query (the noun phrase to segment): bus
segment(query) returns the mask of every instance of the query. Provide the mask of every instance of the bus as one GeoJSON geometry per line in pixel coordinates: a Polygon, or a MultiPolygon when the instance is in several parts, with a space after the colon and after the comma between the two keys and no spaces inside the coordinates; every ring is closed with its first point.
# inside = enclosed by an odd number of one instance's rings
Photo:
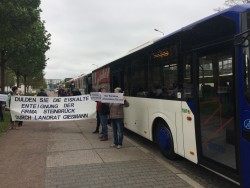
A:
{"type": "Polygon", "coordinates": [[[79,76],[71,79],[65,82],[66,83],[70,86],[72,84],[73,84],[73,88],[77,88],[81,93],[82,94],[87,94],[91,92],[92,90],[92,79],[91,81],[92,77],[92,73],[88,73],[90,74],[82,74],[79,76]]]}
{"type": "Polygon", "coordinates": [[[200,20],[159,39],[152,41],[147,45],[130,52],[126,55],[97,69],[92,72],[92,91],[96,91],[101,87],[105,87],[111,91],[118,86],[122,88],[130,106],[124,109],[125,113],[124,125],[128,129],[158,144],[161,151],[167,158],[172,159],[181,156],[214,172],[244,187],[250,188],[250,58],[250,4],[235,6],[200,20]]]}

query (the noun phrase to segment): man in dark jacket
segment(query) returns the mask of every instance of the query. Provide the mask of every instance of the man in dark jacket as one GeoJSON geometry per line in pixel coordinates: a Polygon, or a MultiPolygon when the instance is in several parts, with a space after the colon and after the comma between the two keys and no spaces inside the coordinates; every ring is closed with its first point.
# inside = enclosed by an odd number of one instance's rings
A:
{"type": "MultiPolygon", "coordinates": [[[[4,121],[3,112],[3,105],[6,103],[4,101],[0,101],[0,121],[4,121]]],[[[0,94],[7,94],[5,93],[0,91],[0,94]]]]}
{"type": "MultiPolygon", "coordinates": [[[[100,138],[100,141],[107,141],[108,139],[108,125],[107,127],[108,121],[109,109],[109,105],[104,103],[101,103],[100,111],[99,112],[101,125],[102,127],[102,136],[98,138],[100,138]]],[[[103,89],[102,87],[101,92],[107,92],[107,91],[104,87],[103,89]]]]}
{"type": "Polygon", "coordinates": [[[74,88],[72,91],[72,95],[75,96],[81,95],[81,93],[78,88],[74,88]]]}
{"type": "Polygon", "coordinates": [[[44,89],[42,88],[41,87],[39,94],[38,92],[37,96],[48,96],[44,89]]]}
{"type": "MultiPolygon", "coordinates": [[[[95,101],[97,102],[96,105],[96,116],[97,122],[95,131],[92,133],[96,134],[94,133],[99,133],[99,128],[101,123],[100,122],[100,117],[99,113],[101,109],[101,102],[99,101],[95,101]]],[[[101,89],[98,89],[98,92],[101,92],[101,89]]]]}

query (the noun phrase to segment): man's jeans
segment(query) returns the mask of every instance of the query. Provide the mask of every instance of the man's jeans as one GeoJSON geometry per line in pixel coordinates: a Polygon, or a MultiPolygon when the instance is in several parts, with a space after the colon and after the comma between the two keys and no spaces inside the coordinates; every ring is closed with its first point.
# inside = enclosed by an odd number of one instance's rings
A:
{"type": "Polygon", "coordinates": [[[123,119],[119,118],[121,119],[111,119],[111,122],[113,130],[114,144],[117,145],[121,145],[122,147],[123,139],[123,131],[124,133],[123,129],[124,131],[123,119]]]}
{"type": "Polygon", "coordinates": [[[108,115],[100,115],[100,120],[102,128],[102,134],[104,138],[108,138],[108,126],[107,128],[108,120],[108,115]]]}

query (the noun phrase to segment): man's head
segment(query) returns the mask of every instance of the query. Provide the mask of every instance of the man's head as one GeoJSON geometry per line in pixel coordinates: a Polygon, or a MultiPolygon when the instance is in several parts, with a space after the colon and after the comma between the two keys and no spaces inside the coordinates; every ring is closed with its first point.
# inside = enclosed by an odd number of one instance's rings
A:
{"type": "Polygon", "coordinates": [[[115,93],[121,93],[122,91],[123,90],[119,87],[116,87],[114,90],[115,93]]]}
{"type": "Polygon", "coordinates": [[[16,93],[18,89],[18,87],[17,86],[13,86],[12,89],[13,92],[16,93]]]}
{"type": "Polygon", "coordinates": [[[107,92],[107,89],[103,87],[102,89],[101,87],[101,92],[107,92]]]}

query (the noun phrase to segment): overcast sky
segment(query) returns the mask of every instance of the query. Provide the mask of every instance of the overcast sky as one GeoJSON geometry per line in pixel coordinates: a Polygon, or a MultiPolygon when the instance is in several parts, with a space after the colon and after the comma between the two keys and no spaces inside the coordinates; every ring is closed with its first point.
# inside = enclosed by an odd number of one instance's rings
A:
{"type": "Polygon", "coordinates": [[[224,0],[41,0],[41,19],[45,21],[46,30],[51,34],[51,43],[50,50],[45,54],[49,58],[45,72],[45,78],[50,79],[56,79],[73,78],[82,74],[86,74],[99,67],[123,56],[130,50],[146,42],[158,37],[162,37],[161,33],[153,30],[157,29],[161,31],[166,35],[194,22],[215,13],[214,9],[223,6],[224,0]]]}

